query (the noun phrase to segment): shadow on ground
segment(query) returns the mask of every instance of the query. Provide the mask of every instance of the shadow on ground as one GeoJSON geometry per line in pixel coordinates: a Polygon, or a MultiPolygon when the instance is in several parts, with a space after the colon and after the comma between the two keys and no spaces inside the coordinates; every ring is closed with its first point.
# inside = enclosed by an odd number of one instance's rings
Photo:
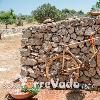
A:
{"type": "Polygon", "coordinates": [[[84,100],[85,97],[85,93],[81,92],[83,91],[77,90],[71,90],[71,91],[67,93],[66,98],[68,100],[84,100]]]}

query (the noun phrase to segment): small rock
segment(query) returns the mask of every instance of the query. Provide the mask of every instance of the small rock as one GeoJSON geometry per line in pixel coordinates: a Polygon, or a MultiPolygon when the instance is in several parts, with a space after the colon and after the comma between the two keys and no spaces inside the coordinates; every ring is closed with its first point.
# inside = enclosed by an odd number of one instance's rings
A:
{"type": "Polygon", "coordinates": [[[81,41],[85,39],[83,38],[85,37],[79,36],[75,39],[78,41],[81,41]]]}
{"type": "Polygon", "coordinates": [[[28,75],[27,66],[22,66],[21,69],[21,76],[27,77],[26,76],[28,75]]]}
{"type": "Polygon", "coordinates": [[[34,59],[27,58],[26,63],[26,65],[28,65],[32,66],[37,64],[37,61],[34,59]]]}
{"type": "Polygon", "coordinates": [[[23,38],[27,38],[31,37],[32,33],[30,30],[25,30],[27,31],[24,31],[22,36],[23,38]]]}
{"type": "Polygon", "coordinates": [[[33,70],[37,69],[37,65],[36,65],[32,67],[33,70]]]}
{"type": "Polygon", "coordinates": [[[30,75],[31,77],[36,78],[35,72],[32,68],[28,68],[29,77],[30,75]]]}
{"type": "Polygon", "coordinates": [[[38,38],[30,38],[28,42],[28,44],[32,46],[33,45],[41,45],[42,43],[40,39],[38,38]]]}
{"type": "Polygon", "coordinates": [[[70,35],[66,36],[64,36],[63,39],[64,43],[69,42],[70,38],[70,35]]]}
{"type": "Polygon", "coordinates": [[[96,20],[96,24],[99,25],[100,25],[100,15],[98,16],[97,16],[96,20]]]}
{"type": "Polygon", "coordinates": [[[96,61],[97,60],[93,59],[92,60],[90,63],[90,67],[96,67],[96,61]]]}
{"type": "Polygon", "coordinates": [[[89,28],[87,28],[85,32],[87,36],[88,35],[89,35],[94,32],[90,26],[89,28]]]}
{"type": "Polygon", "coordinates": [[[43,69],[45,69],[46,65],[45,67],[45,64],[42,64],[38,65],[38,68],[43,69]]]}
{"type": "Polygon", "coordinates": [[[53,36],[52,39],[53,42],[60,42],[60,37],[58,36],[53,36]]]}
{"type": "Polygon", "coordinates": [[[51,43],[54,48],[57,47],[57,43],[53,42],[51,42],[51,43]]]}
{"type": "Polygon", "coordinates": [[[69,34],[74,33],[74,28],[72,27],[71,26],[68,30],[68,32],[71,33],[69,34]]]}
{"type": "Polygon", "coordinates": [[[21,57],[20,62],[24,65],[26,65],[26,62],[27,58],[25,57],[21,57]]]}
{"type": "Polygon", "coordinates": [[[48,19],[47,19],[44,21],[43,22],[44,24],[48,23],[52,23],[53,22],[50,18],[48,19]]]}
{"type": "Polygon", "coordinates": [[[44,39],[48,41],[50,41],[50,40],[52,36],[52,34],[47,33],[45,34],[44,35],[44,39]]]}
{"type": "Polygon", "coordinates": [[[72,40],[69,45],[70,48],[77,48],[78,45],[76,41],[72,40]]]}
{"type": "Polygon", "coordinates": [[[74,49],[71,49],[71,51],[73,54],[77,54],[78,55],[80,51],[80,49],[78,48],[74,49]]]}
{"type": "Polygon", "coordinates": [[[59,46],[53,49],[55,50],[52,51],[57,52],[62,52],[63,50],[61,46],[59,46]]]}
{"type": "Polygon", "coordinates": [[[84,46],[85,47],[81,48],[81,51],[84,53],[89,53],[89,52],[88,48],[84,46]]]}
{"type": "Polygon", "coordinates": [[[30,55],[30,50],[26,49],[21,49],[20,54],[21,52],[21,56],[26,57],[30,55]]]}
{"type": "Polygon", "coordinates": [[[56,26],[55,28],[54,26],[51,30],[51,32],[56,32],[57,30],[56,26]]]}
{"type": "Polygon", "coordinates": [[[75,38],[77,37],[75,33],[73,33],[72,35],[71,33],[71,38],[73,39],[77,39],[75,38]]]}

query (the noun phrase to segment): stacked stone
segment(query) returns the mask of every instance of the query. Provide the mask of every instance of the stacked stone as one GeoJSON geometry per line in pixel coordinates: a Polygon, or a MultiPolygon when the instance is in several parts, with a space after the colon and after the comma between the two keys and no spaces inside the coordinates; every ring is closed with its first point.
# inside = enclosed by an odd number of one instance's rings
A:
{"type": "MultiPolygon", "coordinates": [[[[77,43],[75,42],[80,42],[85,40],[90,39],[90,34],[94,32],[98,29],[100,28],[100,17],[93,18],[87,17],[83,18],[72,18],[56,22],[52,22],[50,19],[45,21],[43,24],[39,25],[35,25],[24,30],[23,31],[22,39],[21,43],[22,47],[21,52],[21,59],[22,67],[21,74],[25,76],[29,76],[32,77],[38,81],[47,81],[45,72],[46,64],[45,62],[47,62],[49,58],[50,58],[57,54],[62,54],[64,49],[64,46],[70,44],[77,43]]],[[[79,59],[84,63],[85,62],[90,60],[94,53],[91,43],[89,41],[83,43],[71,45],[69,46],[69,50],[79,59]]],[[[100,69],[97,73],[96,69],[98,65],[97,64],[97,60],[95,56],[90,63],[90,68],[82,71],[80,71],[80,81],[88,82],[92,82],[91,78],[99,80],[98,82],[100,83],[100,69]]],[[[58,74],[58,69],[60,69],[62,65],[62,62],[56,62],[56,61],[51,65],[50,69],[51,68],[49,72],[54,75],[54,78],[59,77],[58,74]]],[[[95,47],[97,50],[100,46],[100,31],[97,32],[97,33],[93,35],[94,38],[99,37],[99,39],[95,41],[95,47]]],[[[63,76],[61,76],[65,81],[67,78],[63,76]]]]}

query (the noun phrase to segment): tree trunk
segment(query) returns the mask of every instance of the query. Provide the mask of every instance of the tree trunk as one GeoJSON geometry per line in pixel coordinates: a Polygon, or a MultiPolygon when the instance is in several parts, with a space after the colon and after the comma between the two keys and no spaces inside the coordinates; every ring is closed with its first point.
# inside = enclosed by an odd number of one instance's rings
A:
{"type": "Polygon", "coordinates": [[[1,33],[0,35],[0,41],[1,39],[1,33]]]}
{"type": "Polygon", "coordinates": [[[6,24],[6,30],[8,28],[8,24],[6,24]]]}

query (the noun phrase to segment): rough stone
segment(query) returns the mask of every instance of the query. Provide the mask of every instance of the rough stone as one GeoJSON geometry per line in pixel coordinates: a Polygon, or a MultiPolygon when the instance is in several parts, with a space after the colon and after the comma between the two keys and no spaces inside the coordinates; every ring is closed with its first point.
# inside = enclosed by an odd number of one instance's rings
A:
{"type": "Polygon", "coordinates": [[[70,38],[70,35],[66,36],[68,37],[64,36],[63,39],[64,43],[69,42],[70,38]]]}
{"type": "Polygon", "coordinates": [[[61,34],[64,35],[64,34],[67,35],[68,34],[68,30],[67,32],[66,28],[64,28],[61,30],[61,34]]]}
{"type": "Polygon", "coordinates": [[[21,49],[21,51],[20,52],[23,57],[26,57],[30,55],[30,50],[26,49],[21,49]]]}
{"type": "Polygon", "coordinates": [[[72,40],[70,43],[69,47],[72,48],[77,48],[78,44],[76,44],[76,41],[72,40]]]}
{"type": "Polygon", "coordinates": [[[21,57],[20,61],[22,65],[26,65],[26,59],[28,58],[24,57],[21,57]]]}
{"type": "Polygon", "coordinates": [[[98,39],[99,40],[95,40],[95,45],[99,45],[100,47],[100,40],[98,39]]]}
{"type": "Polygon", "coordinates": [[[37,64],[37,61],[34,59],[27,58],[26,63],[26,65],[32,66],[37,64]]]}
{"type": "Polygon", "coordinates": [[[28,42],[28,44],[32,46],[33,45],[41,45],[42,43],[40,39],[38,38],[36,38],[32,39],[34,38],[30,38],[28,42]]]}
{"type": "Polygon", "coordinates": [[[87,36],[88,35],[89,35],[94,32],[90,26],[89,28],[87,28],[85,32],[87,36]]]}
{"type": "Polygon", "coordinates": [[[21,69],[21,76],[25,76],[24,77],[28,75],[27,66],[22,66],[21,69]]]}
{"type": "Polygon", "coordinates": [[[46,23],[44,24],[48,23],[52,23],[53,21],[49,18],[50,19],[46,19],[43,23],[46,23]]]}
{"type": "Polygon", "coordinates": [[[41,69],[45,69],[46,65],[45,67],[45,64],[42,64],[38,65],[38,68],[41,69]]]}
{"type": "Polygon", "coordinates": [[[96,61],[97,60],[93,59],[92,60],[90,63],[90,67],[96,67],[96,61]]]}
{"type": "Polygon", "coordinates": [[[74,33],[74,28],[72,27],[71,26],[68,30],[68,32],[71,33],[69,34],[74,33]]]}
{"type": "Polygon", "coordinates": [[[28,69],[29,76],[34,77],[32,78],[37,78],[36,74],[35,76],[35,71],[31,68],[28,69]]]}
{"type": "Polygon", "coordinates": [[[76,38],[77,37],[75,33],[73,33],[72,35],[71,33],[71,38],[75,40],[76,38]]]}
{"type": "Polygon", "coordinates": [[[51,32],[56,32],[57,30],[56,26],[55,28],[54,26],[51,30],[51,32]]]}
{"type": "Polygon", "coordinates": [[[22,38],[21,42],[21,46],[24,47],[27,45],[28,39],[29,38],[22,38]]]}
{"type": "Polygon", "coordinates": [[[50,41],[50,40],[52,36],[52,34],[48,33],[50,34],[47,33],[45,34],[44,35],[44,39],[48,41],[50,41]]]}
{"type": "Polygon", "coordinates": [[[74,54],[79,54],[80,50],[79,48],[75,48],[77,49],[73,49],[70,51],[74,54]]]}
{"type": "Polygon", "coordinates": [[[97,16],[96,20],[96,24],[99,25],[100,25],[100,16],[97,16]]]}
{"type": "Polygon", "coordinates": [[[26,32],[25,30],[22,36],[23,38],[27,38],[31,37],[32,34],[30,30],[26,30],[26,32]]]}
{"type": "Polygon", "coordinates": [[[88,49],[86,48],[88,47],[83,46],[85,47],[81,48],[81,51],[84,53],[89,53],[88,49]]]}
{"type": "Polygon", "coordinates": [[[95,20],[92,18],[88,20],[88,24],[89,26],[93,26],[95,24],[95,20]]]}
{"type": "Polygon", "coordinates": [[[63,50],[61,46],[59,46],[53,49],[55,50],[52,51],[59,53],[57,52],[62,52],[63,50]]]}
{"type": "Polygon", "coordinates": [[[75,39],[78,41],[82,41],[84,38],[85,37],[79,36],[75,39]]]}
{"type": "Polygon", "coordinates": [[[52,44],[47,42],[45,44],[44,42],[42,46],[43,46],[44,51],[48,52],[48,51],[52,50],[52,44]]]}
{"type": "Polygon", "coordinates": [[[100,70],[100,48],[97,55],[97,65],[100,70]]]}
{"type": "Polygon", "coordinates": [[[53,36],[52,39],[53,42],[60,42],[60,40],[59,36],[53,36]]]}

